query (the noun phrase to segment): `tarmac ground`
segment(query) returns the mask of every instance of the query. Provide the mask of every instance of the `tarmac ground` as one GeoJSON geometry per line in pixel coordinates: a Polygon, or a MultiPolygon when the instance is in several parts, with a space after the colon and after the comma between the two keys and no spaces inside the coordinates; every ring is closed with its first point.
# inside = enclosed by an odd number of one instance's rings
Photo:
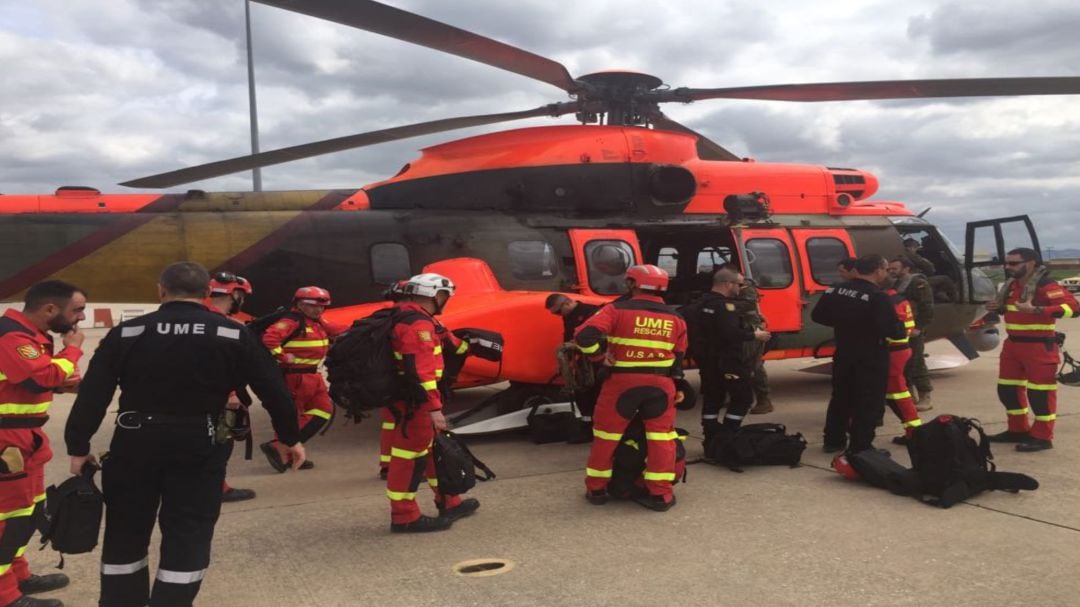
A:
{"type": "MultiPolygon", "coordinates": [[[[339,418],[327,434],[308,443],[315,469],[276,474],[256,448],[253,460],[244,461],[239,443],[229,466],[229,483],[259,492],[255,500],[224,505],[216,530],[212,564],[196,604],[241,606],[466,605],[833,605],[1080,605],[1080,419],[1072,408],[1080,399],[1080,388],[1060,387],[1055,449],[1026,455],[1006,445],[993,446],[999,470],[1030,473],[1042,484],[1038,491],[1015,494],[988,491],[945,511],[838,476],[821,449],[821,431],[829,390],[828,377],[799,372],[812,361],[769,361],[775,412],[749,420],[783,423],[811,441],[799,468],[759,467],[740,473],[702,463],[689,466],[688,482],[677,486],[678,506],[665,513],[651,512],[629,501],[592,507],[582,498],[587,445],[534,444],[520,434],[470,439],[471,449],[499,475],[496,481],[481,483],[469,494],[483,502],[480,511],[443,533],[392,536],[384,483],[377,478],[378,424],[374,419],[352,426],[339,418]],[[505,561],[507,565],[474,577],[455,574],[454,565],[475,559],[505,561]]],[[[988,433],[1004,430],[1005,414],[996,397],[997,350],[961,368],[934,375],[933,409],[922,417],[948,413],[981,419],[988,433]]],[[[70,587],[48,595],[75,607],[98,604],[100,547],[92,553],[67,557],[64,571],[73,579],[70,587]]],[[[47,483],[58,483],[69,475],[61,434],[74,397],[58,395],[47,428],[57,455],[47,468],[47,483]]],[[[902,431],[898,420],[888,412],[877,443],[907,465],[907,451],[888,442],[902,431]]],[[[689,460],[701,456],[699,411],[680,412],[678,425],[691,431],[689,460]]],[[[53,572],[58,556],[32,542],[27,554],[36,573],[53,572]]],[[[112,430],[110,414],[93,442],[94,453],[105,452],[112,430]]],[[[255,407],[256,441],[272,436],[265,411],[255,407]]],[[[493,387],[460,392],[461,402],[479,402],[493,387]]],[[[1080,320],[1066,320],[1059,326],[1080,340],[1080,320]]],[[[93,329],[84,349],[91,353],[103,330],[93,329]]],[[[934,342],[930,352],[952,352],[948,342],[934,342]]],[[[149,557],[155,572],[158,546],[156,533],[149,557]]],[[[423,492],[422,509],[434,514],[432,502],[423,492]]]]}

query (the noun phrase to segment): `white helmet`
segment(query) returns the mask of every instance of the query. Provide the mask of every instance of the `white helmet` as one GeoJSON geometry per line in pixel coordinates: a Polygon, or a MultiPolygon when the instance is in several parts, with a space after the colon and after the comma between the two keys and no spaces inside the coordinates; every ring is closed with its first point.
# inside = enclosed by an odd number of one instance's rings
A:
{"type": "Polygon", "coordinates": [[[441,291],[446,291],[449,296],[454,295],[455,287],[452,281],[448,278],[439,274],[433,273],[423,273],[410,278],[404,286],[404,295],[411,295],[434,298],[441,291]]]}

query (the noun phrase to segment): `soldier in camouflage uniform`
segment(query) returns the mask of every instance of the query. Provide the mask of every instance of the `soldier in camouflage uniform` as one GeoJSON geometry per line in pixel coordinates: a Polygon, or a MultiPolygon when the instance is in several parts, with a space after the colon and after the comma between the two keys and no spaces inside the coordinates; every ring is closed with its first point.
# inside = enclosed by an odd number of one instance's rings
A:
{"type": "Polygon", "coordinates": [[[909,385],[915,388],[918,394],[917,411],[926,411],[932,409],[931,398],[932,387],[925,357],[925,339],[923,333],[933,320],[934,306],[933,291],[926,277],[914,271],[914,264],[908,256],[899,256],[889,263],[889,273],[896,282],[894,289],[909,301],[914,312],[915,326],[910,337],[910,344],[912,355],[905,370],[909,385]]]}
{"type": "MultiPolygon", "coordinates": [[[[766,343],[758,340],[746,341],[744,346],[747,358],[754,361],[752,383],[755,401],[754,407],[750,410],[750,414],[762,414],[772,412],[774,408],[771,402],[768,378],[763,361],[766,343]]],[[[753,311],[746,315],[754,329],[767,330],[767,323],[760,310],[759,295],[753,281],[746,279],[741,272],[738,276],[741,289],[739,298],[753,303],[753,311]]]]}

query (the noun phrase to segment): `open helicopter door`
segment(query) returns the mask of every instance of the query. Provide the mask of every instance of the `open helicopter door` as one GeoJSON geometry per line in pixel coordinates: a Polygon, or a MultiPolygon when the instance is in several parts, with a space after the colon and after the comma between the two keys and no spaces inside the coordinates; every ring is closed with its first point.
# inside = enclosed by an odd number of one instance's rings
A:
{"type": "Polygon", "coordinates": [[[985,303],[995,297],[998,284],[1004,281],[1003,262],[1008,251],[1017,248],[1032,248],[1041,256],[1038,237],[1031,221],[1027,215],[1009,217],[972,222],[966,225],[964,258],[965,278],[965,298],[968,303],[985,303]]]}
{"type": "Polygon", "coordinates": [[[577,282],[574,289],[583,294],[606,296],[625,294],[625,272],[630,266],[641,263],[642,256],[636,234],[633,230],[613,229],[569,229],[569,236],[574,253],[577,282]]]}
{"type": "Polygon", "coordinates": [[[799,283],[795,252],[791,238],[787,230],[780,228],[734,228],[745,275],[754,280],[759,294],[761,311],[767,321],[769,330],[775,332],[799,331],[802,327],[802,308],[805,303],[799,283]]]}

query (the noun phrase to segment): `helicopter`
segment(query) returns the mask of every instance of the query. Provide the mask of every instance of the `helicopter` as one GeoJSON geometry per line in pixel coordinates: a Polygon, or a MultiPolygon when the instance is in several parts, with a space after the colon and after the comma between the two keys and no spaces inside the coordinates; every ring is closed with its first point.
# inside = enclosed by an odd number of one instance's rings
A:
{"type": "Polygon", "coordinates": [[[969,223],[964,251],[955,248],[935,226],[898,202],[871,200],[879,185],[876,176],[860,169],[759,162],[739,156],[662,113],[660,105],[717,99],[784,100],[798,102],[1002,95],[1080,94],[1080,78],[1060,77],[843,82],[718,88],[668,87],[659,76],[615,70],[572,77],[562,64],[504,43],[371,0],[257,0],[261,3],[377,33],[452,54],[555,86],[573,99],[524,110],[435,120],[299,145],[130,180],[121,186],[164,188],[272,164],[427,134],[538,117],[572,115],[582,124],[505,130],[429,147],[391,178],[356,189],[267,192],[188,192],[181,194],[104,194],[93,188],[64,187],[46,196],[0,196],[0,229],[5,234],[0,297],[9,302],[36,281],[51,277],[72,280],[101,300],[150,302],[157,271],[172,260],[189,259],[246,276],[257,288],[248,311],[261,314],[288,300],[297,285],[318,284],[334,293],[330,320],[347,323],[387,304],[378,300],[389,285],[420,271],[440,272],[455,281],[459,289],[441,317],[448,328],[478,327],[501,332],[507,343],[501,363],[470,359],[458,381],[461,388],[510,381],[488,413],[463,412],[473,429],[499,429],[519,418],[524,404],[554,398],[555,358],[562,325],[542,304],[550,292],[565,292],[590,303],[607,302],[623,293],[625,269],[636,263],[656,263],[672,276],[668,301],[683,305],[707,289],[712,268],[728,262],[736,265],[759,286],[762,310],[775,337],[767,359],[829,357],[831,332],[808,319],[815,300],[838,278],[836,264],[845,257],[872,252],[891,257],[902,254],[904,239],[915,238],[934,263],[941,289],[928,339],[947,338],[969,358],[996,346],[994,325],[977,323],[995,285],[981,270],[1014,246],[1039,246],[1031,219],[1020,216],[969,223]],[[977,259],[978,234],[990,234],[993,252],[977,259]]]}

